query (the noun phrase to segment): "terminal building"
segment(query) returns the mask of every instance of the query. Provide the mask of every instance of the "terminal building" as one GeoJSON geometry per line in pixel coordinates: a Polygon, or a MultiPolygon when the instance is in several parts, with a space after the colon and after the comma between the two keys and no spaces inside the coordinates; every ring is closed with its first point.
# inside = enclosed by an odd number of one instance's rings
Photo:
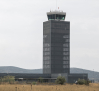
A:
{"type": "MultiPolygon", "coordinates": [[[[23,80],[29,79],[36,80],[40,77],[41,77],[47,81],[51,81],[52,82],[56,80],[58,76],[64,76],[66,79],[67,83],[75,83],[75,80],[76,82],[79,78],[82,79],[86,79],[87,81],[88,77],[88,74],[71,74],[70,71],[70,21],[65,21],[66,15],[66,13],[62,11],[61,12],[59,11],[49,11],[51,12],[47,12],[47,15],[48,21],[43,22],[43,74],[29,74],[25,73],[27,74],[19,73],[9,73],[9,75],[11,75],[15,76],[16,79],[21,78],[25,79],[23,80]]],[[[0,74],[0,76],[4,76],[8,74],[4,73],[2,74],[0,74]]]]}

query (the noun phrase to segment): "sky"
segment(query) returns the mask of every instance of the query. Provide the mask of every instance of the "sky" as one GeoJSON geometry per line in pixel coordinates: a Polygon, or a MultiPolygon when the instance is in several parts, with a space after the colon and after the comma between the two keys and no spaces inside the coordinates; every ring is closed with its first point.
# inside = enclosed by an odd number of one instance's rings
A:
{"type": "Polygon", "coordinates": [[[43,67],[43,21],[47,21],[47,17],[46,12],[48,12],[51,10],[57,10],[59,6],[59,10],[64,10],[62,11],[66,12],[66,17],[65,21],[70,21],[70,67],[82,68],[85,69],[97,71],[99,72],[99,0],[57,0],[57,4],[55,0],[0,0],[0,66],[14,66],[27,69],[38,69],[43,67]]]}

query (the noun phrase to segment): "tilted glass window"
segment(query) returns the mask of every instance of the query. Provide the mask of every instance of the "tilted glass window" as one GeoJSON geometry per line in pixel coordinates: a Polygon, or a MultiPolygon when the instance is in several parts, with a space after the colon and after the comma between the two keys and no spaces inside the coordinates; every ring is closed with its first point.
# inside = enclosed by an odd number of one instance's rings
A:
{"type": "Polygon", "coordinates": [[[51,15],[48,15],[48,20],[54,20],[55,18],[55,14],[51,15]]]}
{"type": "Polygon", "coordinates": [[[48,15],[48,20],[53,20],[57,19],[61,20],[65,20],[65,15],[53,14],[52,15],[48,15]]]}
{"type": "Polygon", "coordinates": [[[65,15],[60,15],[56,14],[56,19],[64,20],[65,19],[65,15]]]}

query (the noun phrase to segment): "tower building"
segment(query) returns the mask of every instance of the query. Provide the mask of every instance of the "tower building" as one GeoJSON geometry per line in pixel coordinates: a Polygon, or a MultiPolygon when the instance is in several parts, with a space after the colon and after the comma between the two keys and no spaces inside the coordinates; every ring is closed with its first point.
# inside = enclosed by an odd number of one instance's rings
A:
{"type": "Polygon", "coordinates": [[[74,83],[79,79],[83,79],[87,80],[88,78],[88,74],[86,73],[82,73],[84,74],[80,73],[79,74],[77,73],[70,73],[70,23],[69,21],[65,21],[66,15],[66,13],[65,12],[55,11],[51,11],[47,13],[47,15],[48,21],[43,22],[43,73],[34,74],[32,73],[0,73],[0,77],[3,77],[8,75],[13,76],[15,76],[15,80],[20,81],[20,77],[22,80],[23,81],[38,81],[40,76],[41,77],[42,77],[45,82],[55,82],[55,80],[56,80],[58,76],[62,76],[66,78],[66,82],[69,83],[74,83]]]}
{"type": "Polygon", "coordinates": [[[69,21],[65,21],[66,15],[66,13],[65,12],[55,11],[52,12],[52,11],[48,12],[47,15],[48,20],[49,21],[43,22],[43,73],[46,74],[52,74],[67,73],[69,74],[70,72],[70,23],[69,21]]]}

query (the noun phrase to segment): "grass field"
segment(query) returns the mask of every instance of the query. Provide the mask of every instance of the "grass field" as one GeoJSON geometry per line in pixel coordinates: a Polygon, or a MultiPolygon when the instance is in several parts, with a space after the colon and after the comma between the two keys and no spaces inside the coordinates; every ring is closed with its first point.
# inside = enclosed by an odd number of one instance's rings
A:
{"type": "Polygon", "coordinates": [[[89,86],[83,85],[78,85],[74,84],[72,85],[68,84],[64,85],[31,85],[33,86],[29,85],[25,85],[15,84],[12,85],[8,84],[4,84],[0,85],[0,91],[99,91],[99,83],[90,83],[89,86]]]}

